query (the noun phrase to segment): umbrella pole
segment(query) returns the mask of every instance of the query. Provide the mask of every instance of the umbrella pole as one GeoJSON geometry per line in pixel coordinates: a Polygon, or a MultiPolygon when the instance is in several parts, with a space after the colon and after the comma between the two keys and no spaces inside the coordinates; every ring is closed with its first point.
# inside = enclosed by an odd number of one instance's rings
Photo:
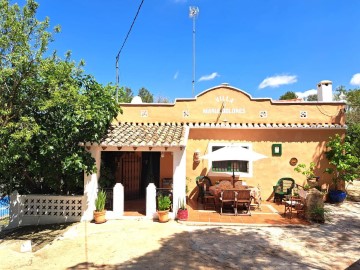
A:
{"type": "Polygon", "coordinates": [[[233,172],[232,179],[233,177],[232,181],[233,179],[232,184],[234,187],[235,179],[234,167],[234,163],[232,163],[233,167],[232,165],[233,172]]]}

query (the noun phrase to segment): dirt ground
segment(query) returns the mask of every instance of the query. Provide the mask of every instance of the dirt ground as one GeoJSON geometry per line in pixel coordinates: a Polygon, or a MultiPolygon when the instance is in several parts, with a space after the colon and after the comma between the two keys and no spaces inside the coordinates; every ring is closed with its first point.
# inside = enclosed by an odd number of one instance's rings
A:
{"type": "Polygon", "coordinates": [[[44,230],[35,232],[34,227],[20,230],[0,235],[0,269],[7,269],[333,269],[360,269],[360,202],[346,202],[340,205],[333,205],[327,204],[326,208],[330,210],[329,217],[332,219],[324,224],[315,224],[308,226],[255,226],[251,225],[231,226],[189,226],[172,221],[162,224],[148,220],[112,220],[102,224],[97,224],[85,222],[68,225],[49,226],[44,230]],[[32,240],[33,252],[20,253],[20,246],[26,240],[32,240]]]}
{"type": "Polygon", "coordinates": [[[146,220],[113,220],[100,225],[92,223],[77,223],[65,228],[60,228],[53,234],[45,233],[48,240],[56,234],[61,235],[51,242],[34,252],[20,253],[20,245],[24,240],[33,238],[33,246],[41,247],[41,236],[37,233],[24,234],[21,239],[15,234],[9,235],[1,240],[0,247],[1,269],[151,269],[310,269],[345,269],[350,266],[354,269],[360,269],[360,202],[347,202],[340,206],[328,205],[332,212],[332,221],[322,225],[316,224],[308,226],[287,227],[221,226],[214,227],[206,226],[188,226],[172,221],[165,224],[146,220]]]}

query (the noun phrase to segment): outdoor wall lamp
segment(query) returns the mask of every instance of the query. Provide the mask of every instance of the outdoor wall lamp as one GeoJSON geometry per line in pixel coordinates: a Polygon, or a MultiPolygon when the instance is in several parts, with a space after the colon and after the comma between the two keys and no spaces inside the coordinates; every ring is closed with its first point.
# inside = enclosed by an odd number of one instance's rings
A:
{"type": "Polygon", "coordinates": [[[161,158],[164,158],[165,154],[165,152],[161,152],[161,158]]]}
{"type": "Polygon", "coordinates": [[[193,161],[196,163],[199,163],[200,161],[200,150],[196,149],[198,150],[195,150],[193,157],[193,161]]]}

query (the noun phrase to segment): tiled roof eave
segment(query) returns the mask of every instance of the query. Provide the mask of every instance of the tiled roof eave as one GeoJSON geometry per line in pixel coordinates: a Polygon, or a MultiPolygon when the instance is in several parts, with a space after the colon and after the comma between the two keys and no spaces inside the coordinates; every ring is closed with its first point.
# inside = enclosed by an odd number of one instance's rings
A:
{"type": "Polygon", "coordinates": [[[201,129],[202,128],[207,129],[211,128],[218,129],[341,129],[339,130],[347,129],[347,125],[333,124],[299,124],[297,123],[285,124],[251,123],[211,123],[213,124],[205,123],[200,124],[198,123],[187,123],[186,125],[190,128],[197,128],[201,129]]]}
{"type": "Polygon", "coordinates": [[[104,146],[127,147],[163,147],[168,148],[181,147],[185,147],[187,138],[184,137],[188,134],[186,131],[187,127],[181,124],[175,123],[144,123],[124,122],[122,123],[114,124],[109,127],[107,135],[101,140],[101,145],[104,146]]]}

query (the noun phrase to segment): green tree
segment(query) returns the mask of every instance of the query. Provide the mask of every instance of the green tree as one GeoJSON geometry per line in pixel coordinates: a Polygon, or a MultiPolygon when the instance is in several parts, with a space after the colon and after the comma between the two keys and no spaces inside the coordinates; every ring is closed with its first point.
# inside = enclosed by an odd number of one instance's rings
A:
{"type": "Polygon", "coordinates": [[[309,95],[306,100],[309,101],[318,101],[318,97],[317,94],[311,94],[313,95],[309,95]]]}
{"type": "Polygon", "coordinates": [[[142,87],[143,88],[139,89],[138,96],[140,96],[142,100],[142,102],[147,103],[153,103],[154,97],[153,99],[153,94],[150,93],[146,88],[142,87]]]}
{"type": "Polygon", "coordinates": [[[158,96],[156,99],[156,103],[170,103],[169,99],[166,97],[158,96]]]}
{"type": "Polygon", "coordinates": [[[118,95],[119,95],[119,102],[126,103],[130,103],[133,97],[133,93],[131,89],[132,88],[126,87],[122,88],[121,88],[118,95]]]}
{"type": "Polygon", "coordinates": [[[353,154],[359,158],[360,161],[360,89],[354,89],[345,92],[347,103],[346,121],[348,126],[347,133],[347,141],[348,141],[354,146],[353,149],[353,154]]]}
{"type": "Polygon", "coordinates": [[[295,99],[297,98],[297,94],[296,96],[295,92],[291,91],[287,91],[286,93],[279,97],[281,98],[278,99],[282,100],[286,100],[295,99]]]}
{"type": "Polygon", "coordinates": [[[348,141],[343,141],[341,137],[337,133],[326,145],[329,150],[326,152],[326,156],[332,166],[324,170],[328,173],[332,175],[334,184],[336,189],[340,188],[337,184],[344,183],[348,183],[359,177],[358,172],[358,166],[359,158],[352,154],[354,146],[348,141]]]}
{"type": "Polygon", "coordinates": [[[82,64],[77,66],[70,58],[69,52],[65,60],[60,59],[55,52],[49,55],[47,48],[55,33],[61,29],[57,26],[53,32],[48,32],[49,18],[39,22],[35,17],[38,5],[35,1],[29,0],[22,9],[16,4],[10,5],[8,0],[0,0],[0,92],[0,187],[3,192],[17,189],[21,192],[56,193],[72,193],[81,191],[83,184],[83,171],[89,173],[95,171],[94,160],[90,154],[80,147],[78,143],[87,141],[98,142],[107,129],[109,124],[118,113],[119,109],[114,97],[115,93],[115,87],[109,85],[105,87],[97,83],[92,76],[84,74],[81,68],[82,64]]]}

